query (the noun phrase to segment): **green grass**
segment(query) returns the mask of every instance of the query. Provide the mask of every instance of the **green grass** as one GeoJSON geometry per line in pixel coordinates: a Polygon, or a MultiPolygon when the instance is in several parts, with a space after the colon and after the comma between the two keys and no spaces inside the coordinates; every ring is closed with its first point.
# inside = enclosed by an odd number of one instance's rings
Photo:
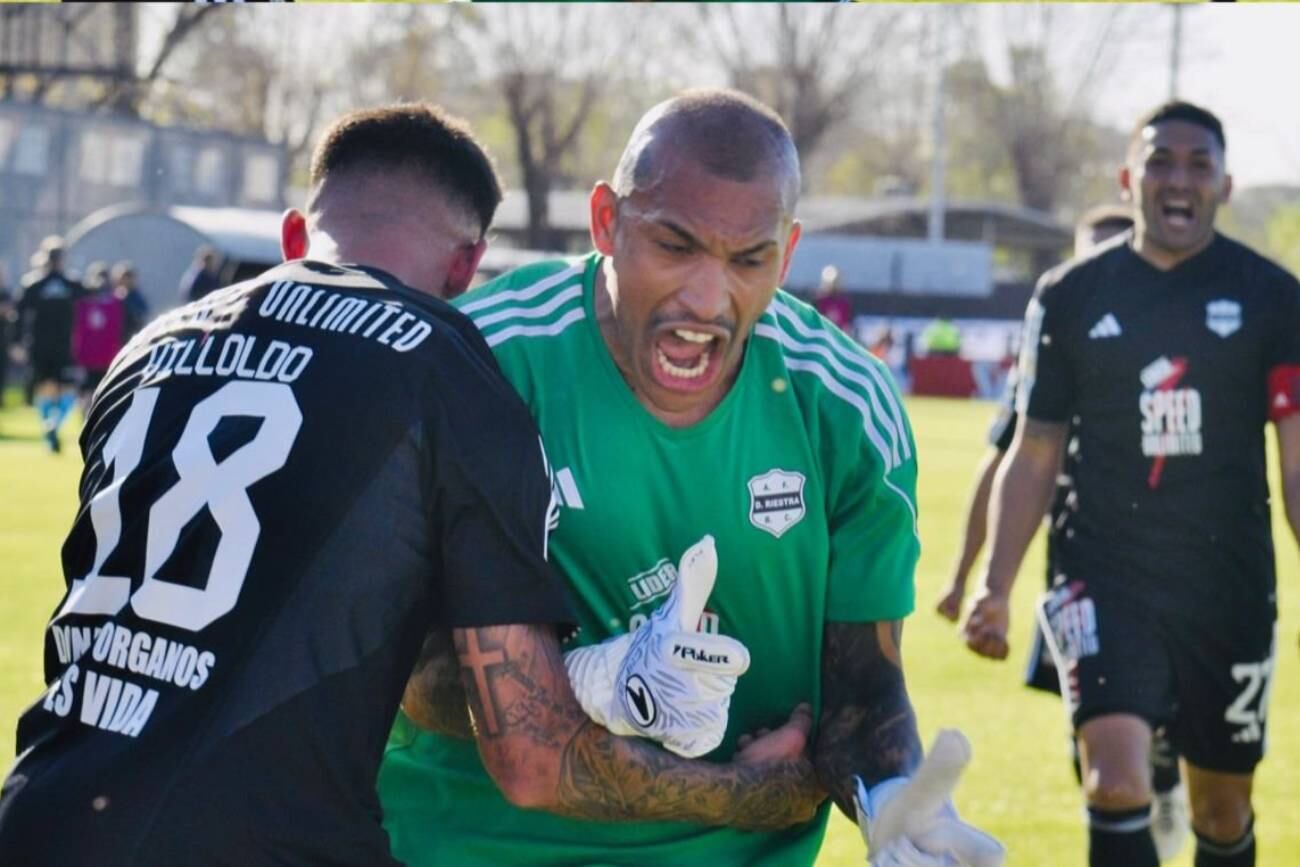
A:
{"type": "Polygon", "coordinates": [[[5,393],[0,418],[0,751],[12,756],[15,718],[43,689],[41,670],[43,628],[63,592],[60,552],[63,537],[75,514],[77,482],[81,466],[73,438],[75,424],[67,425],[62,455],[51,455],[39,437],[39,427],[34,411],[20,406],[18,393],[5,393]]]}
{"type": "MultiPolygon", "coordinates": [[[[976,658],[959,644],[952,626],[930,611],[956,556],[963,514],[992,406],[976,402],[912,399],[908,404],[916,436],[920,466],[919,490],[922,554],[917,576],[918,610],[905,627],[903,653],[909,684],[926,743],[940,727],[958,726],[970,737],[976,755],[955,796],[961,814],[1008,843],[1011,867],[1051,867],[1086,864],[1082,806],[1067,759],[1064,710],[1060,701],[1019,685],[1032,628],[1031,607],[1042,583],[1042,534],[1025,559],[1014,597],[1011,659],[1001,664],[976,658]]],[[[1257,774],[1255,803],[1258,816],[1259,864],[1269,867],[1300,866],[1300,772],[1295,765],[1300,753],[1300,685],[1296,679],[1296,637],[1300,622],[1300,559],[1278,503],[1275,509],[1274,532],[1278,554],[1280,614],[1278,656],[1270,710],[1269,755],[1257,774]]],[[[817,864],[824,867],[862,864],[861,844],[853,824],[836,815],[817,864]]],[[[1172,865],[1192,867],[1191,844],[1172,865]]],[[[1269,443],[1273,490],[1278,492],[1274,447],[1269,443]]]]}
{"type": "MultiPolygon", "coordinates": [[[[951,626],[931,613],[931,604],[945,581],[958,541],[962,514],[992,407],[984,403],[914,399],[909,402],[921,461],[920,500],[923,552],[917,578],[919,611],[908,621],[903,649],[910,687],[927,742],[938,727],[960,726],[975,744],[975,759],[955,797],[962,814],[1008,843],[1012,867],[1084,864],[1084,839],[1081,804],[1066,757],[1064,712],[1059,701],[1025,689],[1018,684],[1031,627],[1030,608],[1041,581],[1041,539],[1030,552],[1016,592],[1012,660],[1002,665],[977,659],[960,645],[951,626]]],[[[0,749],[12,750],[13,721],[40,690],[41,633],[45,621],[62,593],[58,547],[75,511],[75,488],[80,465],[69,430],[63,456],[49,455],[38,439],[35,417],[11,395],[0,416],[0,649],[0,749]]],[[[1296,679],[1296,636],[1300,623],[1297,550],[1279,511],[1275,522],[1282,608],[1279,655],[1271,705],[1270,754],[1256,779],[1260,865],[1300,865],[1300,789],[1300,726],[1300,686],[1296,679]]],[[[835,816],[818,865],[861,865],[865,859],[856,828],[843,817],[835,816]]],[[[1174,865],[1191,867],[1190,845],[1174,865]]]]}

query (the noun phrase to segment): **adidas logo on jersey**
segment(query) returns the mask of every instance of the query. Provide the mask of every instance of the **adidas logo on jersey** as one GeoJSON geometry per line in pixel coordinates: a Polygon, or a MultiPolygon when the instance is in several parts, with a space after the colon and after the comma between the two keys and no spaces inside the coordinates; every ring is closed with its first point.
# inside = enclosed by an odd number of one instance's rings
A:
{"type": "Polygon", "coordinates": [[[579,510],[583,510],[585,506],[570,468],[565,467],[556,471],[554,479],[558,499],[562,505],[568,508],[579,510]]]}
{"type": "Polygon", "coordinates": [[[1089,339],[1100,339],[1116,337],[1122,335],[1122,329],[1113,314],[1107,313],[1094,325],[1088,333],[1089,339]]]}
{"type": "Polygon", "coordinates": [[[552,532],[558,527],[561,502],[555,476],[551,469],[551,465],[545,449],[545,446],[539,435],[538,441],[541,452],[543,466],[550,482],[550,498],[547,506],[543,540],[543,559],[549,559],[549,539],[552,532]]]}

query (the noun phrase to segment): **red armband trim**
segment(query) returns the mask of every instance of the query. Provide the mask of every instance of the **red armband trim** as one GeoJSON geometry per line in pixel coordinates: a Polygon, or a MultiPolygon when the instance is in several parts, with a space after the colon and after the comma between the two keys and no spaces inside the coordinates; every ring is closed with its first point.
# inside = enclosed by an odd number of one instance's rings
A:
{"type": "Polygon", "coordinates": [[[1300,364],[1283,364],[1275,367],[1269,372],[1268,381],[1269,417],[1274,423],[1300,412],[1300,364]]]}

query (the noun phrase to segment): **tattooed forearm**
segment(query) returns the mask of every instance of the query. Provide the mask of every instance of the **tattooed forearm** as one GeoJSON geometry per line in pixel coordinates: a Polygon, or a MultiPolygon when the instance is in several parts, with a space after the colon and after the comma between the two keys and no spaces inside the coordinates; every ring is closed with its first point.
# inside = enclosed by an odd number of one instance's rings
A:
{"type": "Polygon", "coordinates": [[[922,752],[914,713],[905,688],[900,655],[901,621],[873,623],[827,623],[822,661],[823,693],[823,716],[814,751],[814,762],[820,779],[842,811],[854,818],[852,776],[859,775],[869,785],[912,770],[920,763],[922,752]]]}
{"type": "Polygon", "coordinates": [[[460,668],[450,631],[432,632],[426,639],[419,658],[405,689],[402,702],[403,711],[419,726],[444,735],[466,739],[473,737],[467,705],[467,698],[460,680],[460,668]]]}
{"type": "Polygon", "coordinates": [[[776,829],[810,820],[825,794],[815,780],[810,763],[803,759],[757,765],[739,763],[723,766],[684,760],[644,742],[615,737],[589,721],[565,746],[561,770],[558,812],[581,818],[612,821],[627,819],[690,821],[756,830],[776,829]]]}
{"type": "Polygon", "coordinates": [[[648,742],[614,736],[587,718],[572,694],[563,661],[554,642],[537,627],[515,626],[457,631],[456,644],[484,763],[511,802],[578,818],[597,820],[674,820],[752,828],[778,828],[810,820],[825,795],[818,784],[810,761],[803,757],[784,760],[721,765],[679,758],[648,742]]]}
{"type": "Polygon", "coordinates": [[[519,746],[534,746],[556,749],[564,742],[556,735],[559,729],[574,729],[588,719],[572,694],[567,672],[560,654],[543,652],[539,627],[511,626],[455,631],[455,641],[471,710],[480,738],[489,741],[510,738],[519,746]]]}

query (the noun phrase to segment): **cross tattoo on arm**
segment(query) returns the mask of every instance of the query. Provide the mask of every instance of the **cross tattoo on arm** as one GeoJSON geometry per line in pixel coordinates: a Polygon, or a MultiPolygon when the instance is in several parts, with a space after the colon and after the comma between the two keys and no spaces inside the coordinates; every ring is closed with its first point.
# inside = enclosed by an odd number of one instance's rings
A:
{"type": "Polygon", "coordinates": [[[475,700],[482,711],[483,722],[488,736],[496,736],[502,732],[496,715],[495,702],[489,682],[489,671],[492,667],[505,665],[505,652],[501,649],[485,649],[480,644],[479,630],[467,629],[456,633],[456,649],[460,659],[461,666],[473,679],[475,688],[471,693],[470,700],[475,700]]]}
{"type": "Polygon", "coordinates": [[[810,820],[825,794],[807,757],[724,765],[685,760],[639,739],[616,737],[589,718],[574,697],[554,627],[542,624],[514,624],[498,626],[452,628],[463,688],[471,710],[479,754],[489,774],[511,804],[597,821],[640,820],[682,821],[771,830],[810,820]]]}

